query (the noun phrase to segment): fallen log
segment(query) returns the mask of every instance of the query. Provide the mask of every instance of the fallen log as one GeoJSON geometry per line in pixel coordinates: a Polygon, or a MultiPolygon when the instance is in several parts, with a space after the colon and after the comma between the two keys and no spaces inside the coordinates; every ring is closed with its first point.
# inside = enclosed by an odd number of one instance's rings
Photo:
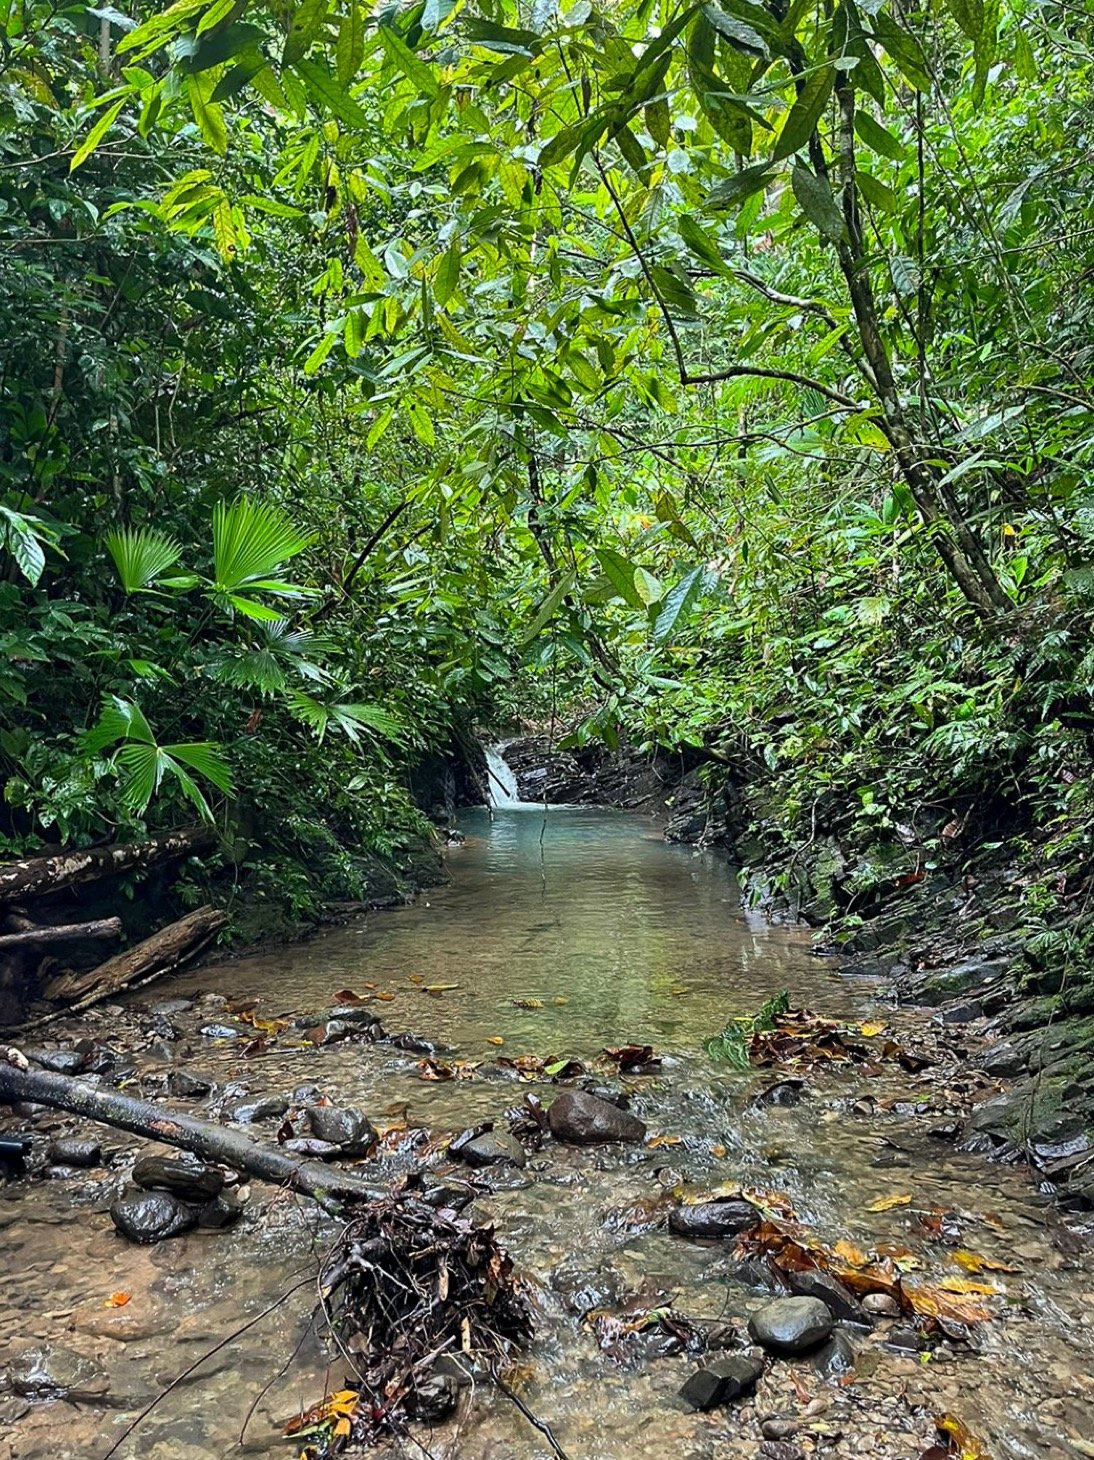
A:
{"type": "Polygon", "coordinates": [[[77,1012],[131,987],[140,987],[180,967],[199,953],[227,921],[226,915],[218,909],[207,905],[188,914],[139,943],[90,970],[78,973],[67,973],[52,981],[43,991],[45,998],[70,1000],[65,1009],[38,1022],[46,1022],[62,1013],[77,1012]]]}
{"type": "Polygon", "coordinates": [[[109,846],[74,850],[49,856],[26,859],[0,866],[0,905],[20,898],[40,896],[84,882],[132,870],[137,870],[180,857],[204,853],[212,849],[217,839],[215,828],[205,823],[175,831],[160,833],[144,842],[114,844],[109,846]]]}
{"type": "Polygon", "coordinates": [[[23,947],[29,944],[42,944],[71,942],[83,939],[103,939],[121,936],[122,926],[120,918],[112,917],[78,924],[28,926],[18,931],[0,934],[0,950],[23,947]]]}
{"type": "Polygon", "coordinates": [[[67,1111],[98,1123],[191,1152],[202,1159],[227,1166],[262,1181],[305,1194],[329,1209],[340,1200],[380,1200],[390,1194],[353,1172],[338,1169],[316,1160],[297,1159],[275,1147],[254,1141],[246,1134],[73,1078],[20,1067],[26,1060],[17,1050],[0,1051],[0,1103],[32,1102],[67,1111]]]}

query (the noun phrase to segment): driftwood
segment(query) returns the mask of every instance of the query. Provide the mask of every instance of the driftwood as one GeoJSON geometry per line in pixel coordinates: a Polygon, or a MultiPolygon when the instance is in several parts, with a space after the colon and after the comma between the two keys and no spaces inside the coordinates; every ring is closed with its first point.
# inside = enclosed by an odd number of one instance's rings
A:
{"type": "Polygon", "coordinates": [[[55,855],[26,859],[0,866],[0,905],[24,898],[44,895],[84,882],[133,870],[139,870],[165,861],[210,851],[217,841],[214,827],[203,824],[176,831],[161,833],[144,842],[119,844],[64,852],[55,855]]]}
{"type": "Polygon", "coordinates": [[[204,906],[162,929],[141,942],[88,971],[66,974],[52,981],[43,991],[46,998],[71,1000],[63,1013],[82,1010],[127,988],[140,986],[177,969],[199,953],[227,921],[226,914],[211,906],[204,906]]]}
{"type": "Polygon", "coordinates": [[[0,934],[0,950],[23,948],[30,945],[71,942],[87,939],[103,939],[121,936],[122,924],[120,918],[112,917],[78,924],[27,926],[17,931],[0,934]]]}
{"type": "Polygon", "coordinates": [[[190,1152],[207,1161],[223,1164],[259,1180],[306,1194],[328,1207],[337,1201],[351,1198],[366,1201],[383,1199],[388,1193],[351,1171],[340,1170],[319,1161],[297,1159],[275,1147],[257,1142],[243,1133],[73,1078],[20,1067],[25,1061],[16,1051],[0,1052],[0,1103],[32,1102],[42,1104],[190,1152]]]}

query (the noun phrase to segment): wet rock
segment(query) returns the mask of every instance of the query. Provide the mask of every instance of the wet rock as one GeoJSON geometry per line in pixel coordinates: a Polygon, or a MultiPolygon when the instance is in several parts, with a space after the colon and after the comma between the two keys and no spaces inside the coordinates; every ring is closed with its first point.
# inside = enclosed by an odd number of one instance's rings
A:
{"type": "Polygon", "coordinates": [[[984,1017],[985,1012],[983,1004],[977,1001],[965,1001],[943,1007],[937,1017],[945,1024],[967,1024],[984,1017]]]}
{"type": "Polygon", "coordinates": [[[307,1108],[308,1123],[312,1136],[318,1140],[332,1143],[346,1156],[364,1156],[376,1145],[378,1137],[375,1129],[362,1111],[351,1107],[342,1108],[329,1105],[317,1105],[307,1108]]]}
{"type": "Polygon", "coordinates": [[[505,1164],[524,1169],[528,1157],[517,1138],[505,1131],[490,1130],[477,1135],[460,1145],[457,1157],[476,1169],[499,1164],[505,1164]]]}
{"type": "Polygon", "coordinates": [[[132,1176],[135,1185],[147,1190],[162,1189],[188,1202],[200,1205],[217,1197],[225,1186],[225,1177],[221,1171],[200,1161],[195,1157],[184,1155],[173,1157],[150,1155],[138,1159],[134,1166],[132,1176]]]}
{"type": "Polygon", "coordinates": [[[283,1149],[289,1153],[309,1158],[328,1160],[342,1155],[341,1148],[332,1142],[325,1141],[315,1137],[293,1137],[283,1142],[283,1149]]]}
{"type": "Polygon", "coordinates": [[[823,1347],[816,1351],[812,1357],[812,1363],[818,1373],[827,1378],[839,1378],[853,1371],[856,1357],[854,1348],[846,1335],[837,1330],[823,1347]]]}
{"type": "Polygon", "coordinates": [[[735,1235],[756,1226],[759,1220],[759,1213],[751,1203],[741,1200],[723,1200],[680,1205],[670,1210],[668,1222],[670,1230],[678,1235],[695,1238],[717,1238],[735,1235]]]}
{"type": "Polygon", "coordinates": [[[783,1440],[793,1435],[801,1427],[801,1423],[798,1419],[775,1417],[770,1417],[761,1422],[761,1433],[764,1439],[771,1440],[783,1440]]]}
{"type": "Polygon", "coordinates": [[[799,1077],[779,1081],[754,1095],[748,1103],[753,1108],[769,1108],[773,1107],[786,1108],[796,1106],[800,1103],[806,1089],[806,1082],[799,1077]]]}
{"type": "Polygon", "coordinates": [[[862,1324],[868,1321],[863,1305],[851,1290],[833,1276],[820,1270],[789,1273],[788,1278],[791,1291],[795,1296],[816,1298],[825,1304],[836,1320],[862,1324]]]}
{"type": "Polygon", "coordinates": [[[681,1399],[693,1410],[706,1411],[731,1402],[754,1387],[763,1373],[763,1362],[760,1357],[747,1354],[728,1354],[711,1361],[692,1374],[679,1391],[681,1399]]]}
{"type": "Polygon", "coordinates": [[[296,1107],[305,1107],[322,1102],[323,1097],[320,1088],[315,1084],[306,1084],[296,1088],[292,1093],[291,1104],[296,1107]]]}
{"type": "Polygon", "coordinates": [[[219,1196],[201,1207],[197,1215],[197,1226],[207,1229],[222,1229],[235,1224],[242,1215],[249,1195],[248,1187],[227,1189],[219,1196]]]}
{"type": "Polygon", "coordinates": [[[216,1023],[209,1023],[199,1028],[199,1034],[203,1037],[210,1039],[236,1040],[240,1038],[240,1031],[230,1026],[216,1023]]]}
{"type": "Polygon", "coordinates": [[[36,1048],[23,1051],[29,1061],[49,1072],[69,1076],[76,1075],[84,1070],[87,1060],[87,1054],[74,1049],[50,1048],[36,1048]]]}
{"type": "Polygon", "coordinates": [[[93,1140],[74,1137],[60,1137],[51,1142],[48,1152],[48,1160],[64,1167],[87,1168],[98,1166],[102,1159],[102,1149],[100,1143],[93,1140]]]}
{"type": "Polygon", "coordinates": [[[109,1388],[108,1378],[90,1359],[69,1349],[44,1344],[24,1350],[12,1362],[8,1371],[8,1378],[15,1393],[24,1397],[42,1400],[64,1399],[79,1403],[92,1403],[103,1400],[109,1388]]]}
{"type": "Polygon", "coordinates": [[[932,973],[916,994],[917,1001],[930,1006],[937,1006],[958,996],[969,994],[1002,977],[1006,973],[1007,962],[972,958],[959,963],[948,969],[932,973]]]}
{"type": "Polygon", "coordinates": [[[132,1193],[114,1202],[110,1208],[110,1216],[119,1232],[130,1240],[143,1244],[150,1244],[181,1234],[196,1225],[197,1213],[194,1208],[169,1191],[152,1190],[132,1193]]]}
{"type": "Polygon", "coordinates": [[[72,1319],[72,1326],[76,1331],[93,1337],[109,1339],[122,1344],[159,1336],[171,1332],[175,1327],[176,1319],[172,1314],[151,1308],[145,1302],[131,1303],[118,1307],[104,1307],[100,1301],[76,1312],[72,1319]]]}
{"type": "Polygon", "coordinates": [[[181,1036],[181,1030],[164,1014],[154,1014],[142,1023],[143,1032],[158,1039],[172,1042],[178,1040],[181,1036]]]}
{"type": "Polygon", "coordinates": [[[749,1331],[752,1338],[766,1349],[777,1353],[794,1355],[808,1352],[817,1347],[829,1337],[834,1326],[833,1316],[826,1304],[817,1297],[803,1297],[778,1298],[762,1307],[750,1320],[749,1331]]]}
{"type": "Polygon", "coordinates": [[[548,1125],[554,1139],[579,1144],[643,1141],[646,1135],[646,1126],[633,1115],[586,1092],[576,1090],[563,1092],[555,1099],[548,1112],[548,1125]]]}
{"type": "Polygon", "coordinates": [[[888,1316],[897,1316],[900,1312],[900,1305],[889,1293],[879,1293],[866,1294],[862,1300],[862,1307],[866,1314],[873,1317],[888,1316]]]}
{"type": "Polygon", "coordinates": [[[173,1070],[168,1077],[168,1090],[171,1095],[177,1098],[198,1098],[210,1093],[214,1084],[209,1080],[182,1070],[173,1070]]]}
{"type": "Polygon", "coordinates": [[[24,1175],[26,1170],[26,1159],[31,1149],[32,1142],[29,1136],[0,1137],[0,1176],[15,1177],[24,1175]]]}
{"type": "Polygon", "coordinates": [[[289,1108],[289,1101],[283,1096],[267,1096],[251,1101],[243,1102],[228,1109],[226,1113],[229,1120],[238,1124],[247,1124],[275,1117],[283,1116],[289,1108]]]}
{"type": "Polygon", "coordinates": [[[367,1008],[356,1006],[340,1006],[330,1010],[328,1019],[359,1028],[362,1032],[371,1027],[378,1027],[381,1021],[378,1015],[373,1011],[367,1008]]]}
{"type": "Polygon", "coordinates": [[[1012,1078],[1021,1074],[1026,1066],[1026,1058],[1022,1051],[1006,1041],[1002,1041],[993,1045],[980,1056],[976,1063],[980,1069],[990,1076],[1001,1078],[1012,1078]]]}
{"type": "Polygon", "coordinates": [[[790,1439],[771,1439],[763,1441],[757,1452],[758,1460],[803,1460],[804,1452],[790,1439]]]}
{"type": "Polygon", "coordinates": [[[439,1046],[409,1033],[401,1033],[395,1035],[387,1036],[386,1042],[392,1046],[407,1052],[426,1056],[436,1054],[439,1046]]]}

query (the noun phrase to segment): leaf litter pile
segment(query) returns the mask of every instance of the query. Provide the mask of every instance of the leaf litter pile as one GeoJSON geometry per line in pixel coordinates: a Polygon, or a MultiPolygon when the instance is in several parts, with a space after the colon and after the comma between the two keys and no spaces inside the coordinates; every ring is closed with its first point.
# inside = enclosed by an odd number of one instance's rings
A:
{"type": "Polygon", "coordinates": [[[729,1020],[719,1035],[708,1041],[706,1047],[709,1057],[739,1069],[781,1067],[799,1071],[834,1064],[851,1064],[862,1067],[865,1073],[891,1061],[910,1073],[919,1073],[931,1063],[927,1058],[907,1050],[890,1038],[880,1045],[862,1043],[863,1039],[872,1040],[885,1031],[882,1023],[848,1026],[824,1018],[807,1009],[791,1009],[788,994],[784,992],[764,1004],[755,1015],[729,1020]]]}
{"type": "Polygon", "coordinates": [[[322,1308],[338,1347],[354,1375],[350,1384],[289,1423],[285,1432],[303,1444],[307,1460],[326,1460],[349,1447],[405,1435],[409,1419],[433,1417],[446,1408],[445,1387],[453,1382],[439,1378],[438,1361],[455,1362],[466,1371],[478,1365],[493,1374],[513,1349],[524,1347],[533,1336],[532,1311],[510,1259],[497,1241],[492,1225],[474,1225],[450,1208],[435,1209],[407,1192],[387,1200],[357,1205],[323,1259],[319,1282],[322,1308]]]}

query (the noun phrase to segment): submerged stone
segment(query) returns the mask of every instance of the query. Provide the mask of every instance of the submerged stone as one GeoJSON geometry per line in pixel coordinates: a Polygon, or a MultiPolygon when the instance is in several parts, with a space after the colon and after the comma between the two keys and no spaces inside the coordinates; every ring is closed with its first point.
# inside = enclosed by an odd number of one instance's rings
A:
{"type": "Polygon", "coordinates": [[[342,1154],[349,1156],[364,1156],[375,1146],[378,1138],[376,1131],[364,1113],[353,1107],[342,1108],[330,1105],[315,1105],[308,1108],[307,1117],[312,1136],[321,1141],[329,1142],[339,1148],[342,1154]]]}
{"type": "Polygon", "coordinates": [[[168,1157],[156,1155],[141,1157],[134,1165],[132,1179],[137,1186],[147,1190],[162,1189],[186,1201],[200,1205],[217,1197],[225,1185],[225,1175],[218,1169],[190,1156],[168,1157]]]}
{"type": "Polygon", "coordinates": [[[669,1212],[669,1229],[678,1235],[695,1238],[717,1238],[735,1235],[756,1225],[760,1219],[758,1211],[751,1203],[741,1200],[724,1200],[680,1205],[669,1212]]]}

